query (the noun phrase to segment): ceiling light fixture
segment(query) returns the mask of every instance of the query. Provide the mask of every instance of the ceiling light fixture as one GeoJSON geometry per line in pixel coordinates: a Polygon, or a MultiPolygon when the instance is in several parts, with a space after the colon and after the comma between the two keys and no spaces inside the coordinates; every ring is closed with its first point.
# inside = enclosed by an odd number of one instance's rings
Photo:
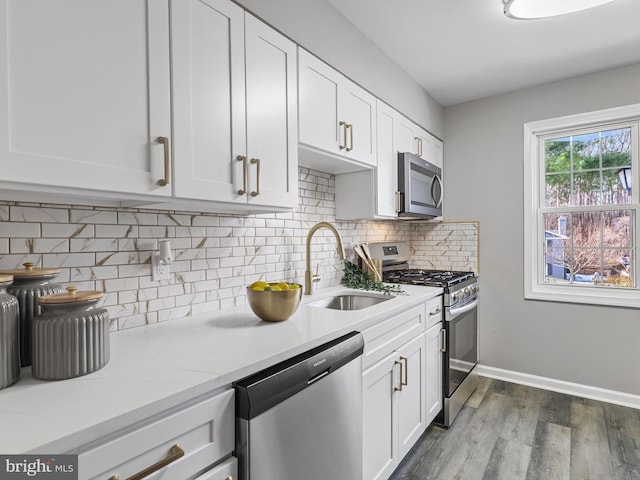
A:
{"type": "Polygon", "coordinates": [[[504,0],[504,13],[507,17],[517,19],[535,19],[563,15],[587,9],[609,3],[615,0],[504,0]]]}

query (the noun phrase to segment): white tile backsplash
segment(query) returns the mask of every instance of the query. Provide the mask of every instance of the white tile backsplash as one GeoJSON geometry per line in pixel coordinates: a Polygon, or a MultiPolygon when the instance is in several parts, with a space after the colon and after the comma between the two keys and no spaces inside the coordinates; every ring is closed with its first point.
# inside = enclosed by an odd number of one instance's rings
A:
{"type": "MultiPolygon", "coordinates": [[[[299,172],[299,208],[294,212],[239,216],[78,206],[68,206],[0,201],[0,269],[19,268],[25,261],[33,261],[38,267],[61,268],[56,282],[104,292],[103,305],[110,311],[112,330],[138,327],[166,320],[215,311],[246,303],[245,286],[258,279],[304,283],[305,244],[308,229],[320,220],[335,223],[342,235],[348,256],[352,259],[354,243],[401,240],[410,241],[414,250],[414,263],[418,266],[477,270],[478,261],[477,250],[479,229],[476,223],[452,224],[435,224],[396,222],[335,222],[334,175],[301,168],[299,172]],[[150,273],[150,256],[156,251],[158,239],[170,238],[175,260],[171,265],[171,279],[152,283],[150,273]]],[[[329,231],[321,229],[314,236],[312,247],[312,270],[318,269],[322,277],[319,288],[338,284],[342,276],[342,265],[337,256],[335,239],[329,231]]]]}

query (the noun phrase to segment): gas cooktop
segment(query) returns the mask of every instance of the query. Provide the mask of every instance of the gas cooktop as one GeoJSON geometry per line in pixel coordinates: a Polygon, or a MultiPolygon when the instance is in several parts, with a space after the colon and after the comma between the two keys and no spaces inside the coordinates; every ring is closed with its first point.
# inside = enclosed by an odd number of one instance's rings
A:
{"type": "Polygon", "coordinates": [[[390,283],[412,284],[419,285],[445,287],[450,287],[474,277],[474,273],[470,272],[439,270],[407,269],[402,270],[393,270],[384,272],[383,281],[390,283]]]}

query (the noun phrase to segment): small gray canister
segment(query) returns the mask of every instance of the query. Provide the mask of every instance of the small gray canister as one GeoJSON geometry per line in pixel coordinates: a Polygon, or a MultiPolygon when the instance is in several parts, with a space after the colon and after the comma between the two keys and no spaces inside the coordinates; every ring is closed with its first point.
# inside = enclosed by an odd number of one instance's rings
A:
{"type": "Polygon", "coordinates": [[[33,341],[32,374],[34,378],[45,380],[59,380],[77,377],[97,371],[108,363],[110,356],[109,317],[107,310],[96,306],[103,295],[100,291],[77,291],[77,287],[68,287],[67,292],[39,297],[38,301],[43,309],[42,313],[33,319],[33,341]]]}
{"type": "Polygon", "coordinates": [[[7,288],[7,292],[18,299],[20,320],[20,349],[21,367],[31,365],[31,354],[32,340],[31,329],[33,318],[40,313],[41,309],[37,301],[40,296],[64,292],[63,286],[50,281],[60,273],[59,269],[34,268],[33,262],[23,263],[24,269],[8,270],[0,271],[0,275],[12,275],[14,279],[13,284],[7,288]]]}
{"type": "Polygon", "coordinates": [[[19,307],[18,300],[7,292],[7,287],[13,282],[13,277],[9,275],[0,275],[0,390],[14,383],[18,380],[20,373],[20,347],[19,320],[19,307]]]}

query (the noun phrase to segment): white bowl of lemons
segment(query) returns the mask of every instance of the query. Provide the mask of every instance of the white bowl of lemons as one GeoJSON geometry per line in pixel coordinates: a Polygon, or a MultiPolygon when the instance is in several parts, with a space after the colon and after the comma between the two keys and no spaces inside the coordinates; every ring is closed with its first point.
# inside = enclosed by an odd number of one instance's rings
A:
{"type": "Polygon", "coordinates": [[[287,319],[294,314],[300,303],[302,295],[302,290],[301,285],[295,283],[279,282],[272,282],[256,281],[247,287],[247,294],[248,302],[253,312],[262,320],[272,322],[282,321],[287,319]]]}

